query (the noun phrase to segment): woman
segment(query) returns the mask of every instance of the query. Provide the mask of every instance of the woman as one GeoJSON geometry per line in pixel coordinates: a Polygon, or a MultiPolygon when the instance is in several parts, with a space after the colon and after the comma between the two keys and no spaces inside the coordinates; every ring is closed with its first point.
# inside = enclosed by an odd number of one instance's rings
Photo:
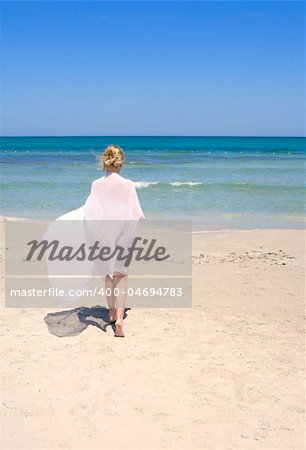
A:
{"type": "MultiPolygon", "coordinates": [[[[112,249],[118,245],[126,247],[132,242],[135,229],[135,223],[144,217],[137,195],[134,183],[130,180],[119,175],[123,165],[125,157],[123,150],[119,146],[111,145],[104,152],[101,159],[101,164],[104,170],[106,170],[106,175],[96,180],[92,183],[91,192],[85,204],[85,220],[94,221],[109,221],[107,222],[98,222],[101,235],[106,246],[112,249]]],[[[126,299],[127,285],[127,271],[123,264],[114,259],[102,263],[100,272],[105,279],[105,287],[107,295],[107,300],[109,308],[109,321],[115,324],[115,336],[120,337],[124,337],[123,325],[124,309],[126,299]],[[117,297],[114,292],[118,293],[117,297]]],[[[94,228],[97,222],[92,222],[94,228]]]]}

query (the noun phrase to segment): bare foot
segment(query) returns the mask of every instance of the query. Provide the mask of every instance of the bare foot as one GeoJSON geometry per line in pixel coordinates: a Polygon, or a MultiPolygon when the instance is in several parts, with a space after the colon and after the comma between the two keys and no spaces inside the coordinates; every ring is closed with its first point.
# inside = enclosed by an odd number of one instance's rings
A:
{"type": "Polygon", "coordinates": [[[113,323],[114,322],[116,321],[116,313],[115,308],[110,308],[109,311],[109,322],[113,323]]]}
{"type": "Polygon", "coordinates": [[[116,321],[115,326],[116,324],[115,332],[115,336],[118,337],[123,337],[125,336],[123,330],[123,322],[121,321],[116,321]]]}

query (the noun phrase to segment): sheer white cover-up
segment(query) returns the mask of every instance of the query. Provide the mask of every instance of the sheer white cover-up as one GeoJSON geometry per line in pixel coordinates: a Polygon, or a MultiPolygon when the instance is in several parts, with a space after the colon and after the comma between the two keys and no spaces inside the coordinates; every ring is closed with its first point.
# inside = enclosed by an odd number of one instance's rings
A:
{"type": "Polygon", "coordinates": [[[85,203],[85,220],[135,220],[137,221],[145,217],[139,203],[135,185],[131,180],[124,178],[117,173],[113,172],[109,172],[104,176],[96,180],[92,183],[91,192],[85,203]]]}
{"type": "MultiPolygon", "coordinates": [[[[124,178],[115,172],[111,172],[92,182],[91,192],[85,203],[84,210],[85,225],[87,238],[93,241],[98,240],[100,247],[106,247],[110,248],[112,254],[117,246],[122,247],[125,253],[133,242],[138,221],[144,219],[144,215],[139,202],[136,190],[135,185],[131,180],[124,178]]],[[[103,261],[97,261],[95,265],[95,273],[105,277],[106,275],[113,276],[115,272],[127,274],[129,268],[124,266],[124,261],[117,260],[117,254],[113,258],[103,261]]]]}
{"type": "MultiPolygon", "coordinates": [[[[61,235],[61,244],[76,247],[82,242],[89,244],[98,240],[100,248],[104,246],[114,250],[116,246],[123,247],[126,251],[133,242],[138,221],[145,218],[138,199],[135,184],[130,180],[124,178],[115,172],[111,172],[93,182],[91,187],[91,191],[84,205],[61,216],[50,224],[44,238],[51,241],[61,235]]],[[[96,262],[86,261],[81,263],[75,260],[64,262],[53,261],[47,260],[49,279],[50,285],[61,289],[82,289],[88,286],[93,275],[104,277],[108,275],[112,277],[115,272],[128,274],[128,267],[124,267],[124,261],[117,261],[116,254],[113,258],[96,262]],[[60,277],[64,273],[65,277],[60,277]]],[[[64,303],[70,303],[80,295],[75,294],[73,298],[59,298],[64,303]]]]}

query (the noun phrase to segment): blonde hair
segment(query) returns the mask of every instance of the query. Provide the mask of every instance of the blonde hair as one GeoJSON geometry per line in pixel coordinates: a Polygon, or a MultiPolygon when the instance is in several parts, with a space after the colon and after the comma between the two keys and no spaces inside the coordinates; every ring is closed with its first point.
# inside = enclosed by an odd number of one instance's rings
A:
{"type": "Polygon", "coordinates": [[[106,149],[103,154],[100,161],[103,168],[103,169],[112,168],[121,168],[123,164],[125,157],[124,153],[121,147],[120,147],[116,145],[111,145],[106,148],[106,149]]]}

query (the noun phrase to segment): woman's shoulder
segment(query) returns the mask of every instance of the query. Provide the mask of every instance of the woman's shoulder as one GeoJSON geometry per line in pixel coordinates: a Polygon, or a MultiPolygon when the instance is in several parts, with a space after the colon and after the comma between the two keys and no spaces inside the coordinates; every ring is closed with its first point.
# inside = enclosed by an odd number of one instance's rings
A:
{"type": "Polygon", "coordinates": [[[135,184],[131,179],[124,177],[119,174],[115,174],[117,175],[112,179],[115,179],[121,183],[126,185],[127,186],[134,186],[135,184]]]}
{"type": "Polygon", "coordinates": [[[105,175],[99,178],[94,180],[92,183],[94,185],[98,185],[106,181],[110,181],[111,180],[118,183],[119,182],[128,186],[135,186],[135,182],[128,178],[126,178],[117,173],[113,173],[110,175],[105,175]]]}
{"type": "Polygon", "coordinates": [[[120,176],[122,180],[123,180],[128,184],[134,185],[135,184],[131,179],[120,176]]]}
{"type": "Polygon", "coordinates": [[[96,179],[92,181],[92,185],[94,185],[98,184],[103,181],[103,179],[106,177],[104,176],[101,177],[96,179]]]}
{"type": "Polygon", "coordinates": [[[98,182],[104,179],[106,177],[104,176],[98,178],[92,181],[95,182],[93,183],[98,182]]]}
{"type": "Polygon", "coordinates": [[[93,187],[94,186],[98,186],[106,182],[119,183],[124,184],[127,186],[135,186],[135,185],[134,181],[133,181],[128,178],[122,177],[119,173],[115,173],[110,175],[103,175],[102,177],[98,178],[92,182],[93,187]]]}

